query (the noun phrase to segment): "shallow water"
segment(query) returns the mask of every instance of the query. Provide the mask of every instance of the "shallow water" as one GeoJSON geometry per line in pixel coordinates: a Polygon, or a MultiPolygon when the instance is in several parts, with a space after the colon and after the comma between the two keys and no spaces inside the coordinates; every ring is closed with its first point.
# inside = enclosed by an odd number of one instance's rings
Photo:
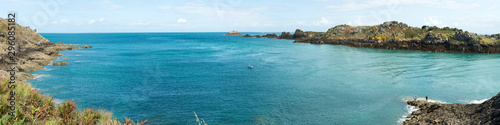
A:
{"type": "Polygon", "coordinates": [[[450,103],[472,103],[492,97],[500,91],[500,78],[496,74],[500,69],[500,54],[435,53],[415,51],[356,48],[334,45],[317,45],[298,43],[292,41],[261,38],[244,38],[240,36],[225,36],[221,33],[115,33],[49,34],[40,34],[53,42],[61,42],[85,45],[91,45],[93,49],[80,49],[60,52],[66,54],[54,61],[67,61],[70,65],[62,66],[47,65],[45,70],[36,71],[31,73],[44,75],[30,82],[44,93],[60,100],[74,99],[79,109],[92,107],[110,110],[121,120],[126,116],[135,119],[148,119],[151,124],[195,124],[194,111],[209,124],[395,124],[410,110],[403,100],[415,96],[423,97],[428,96],[433,100],[450,103]],[[254,69],[248,69],[248,64],[252,65],[254,69]]]}

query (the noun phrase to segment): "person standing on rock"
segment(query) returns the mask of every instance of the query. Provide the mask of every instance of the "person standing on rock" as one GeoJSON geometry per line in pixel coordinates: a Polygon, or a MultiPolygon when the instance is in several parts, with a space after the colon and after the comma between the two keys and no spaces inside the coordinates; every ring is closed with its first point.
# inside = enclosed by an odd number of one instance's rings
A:
{"type": "Polygon", "coordinates": [[[428,96],[426,96],[426,101],[428,101],[428,96]]]}
{"type": "Polygon", "coordinates": [[[414,99],[414,101],[417,101],[417,96],[415,96],[414,99]]]}

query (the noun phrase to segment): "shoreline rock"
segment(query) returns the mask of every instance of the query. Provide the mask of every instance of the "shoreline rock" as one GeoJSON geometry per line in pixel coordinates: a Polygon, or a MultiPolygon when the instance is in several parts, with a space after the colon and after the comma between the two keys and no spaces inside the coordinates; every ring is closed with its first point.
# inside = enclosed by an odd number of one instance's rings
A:
{"type": "Polygon", "coordinates": [[[413,112],[407,116],[407,120],[402,123],[405,124],[411,125],[422,124],[479,124],[496,125],[500,124],[500,92],[497,95],[486,101],[480,104],[448,104],[428,102],[423,100],[418,100],[416,101],[412,100],[408,100],[406,104],[419,108],[419,110],[413,112]]]}

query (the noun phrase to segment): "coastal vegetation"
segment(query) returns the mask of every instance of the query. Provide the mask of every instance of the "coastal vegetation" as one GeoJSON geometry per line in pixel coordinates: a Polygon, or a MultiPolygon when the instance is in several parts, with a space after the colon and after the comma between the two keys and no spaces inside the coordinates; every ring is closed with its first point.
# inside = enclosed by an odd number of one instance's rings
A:
{"type": "Polygon", "coordinates": [[[485,35],[481,35],[462,30],[462,29],[446,27],[441,28],[434,26],[413,27],[401,22],[393,21],[389,21],[379,25],[369,26],[359,26],[339,25],[331,28],[324,32],[303,31],[298,28],[293,35],[288,32],[282,32],[281,35],[272,34],[251,36],[248,34],[242,37],[272,38],[283,39],[290,39],[300,43],[323,44],[329,44],[344,45],[353,47],[370,48],[397,49],[417,50],[435,52],[451,52],[474,53],[500,53],[500,34],[485,35]]]}

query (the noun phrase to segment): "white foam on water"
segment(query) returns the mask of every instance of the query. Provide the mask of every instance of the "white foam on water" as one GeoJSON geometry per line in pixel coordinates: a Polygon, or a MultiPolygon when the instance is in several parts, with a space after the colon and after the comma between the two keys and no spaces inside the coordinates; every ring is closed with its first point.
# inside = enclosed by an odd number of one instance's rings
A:
{"type": "Polygon", "coordinates": [[[407,105],[406,104],[405,109],[407,112],[399,118],[397,122],[398,124],[402,124],[403,122],[407,120],[407,116],[411,114],[413,112],[419,110],[419,108],[414,107],[416,106],[407,105]]]}
{"type": "MultiPolygon", "coordinates": [[[[402,124],[403,122],[407,120],[407,116],[411,114],[413,112],[419,110],[419,108],[414,107],[416,106],[406,105],[404,109],[405,109],[406,113],[402,115],[401,116],[398,120],[397,122],[398,124],[402,124]]],[[[440,100],[431,99],[426,100],[429,102],[438,103],[448,103],[440,100]]],[[[413,100],[413,97],[403,97],[402,101],[406,103],[408,99],[409,100],[413,100]]],[[[421,98],[418,98],[417,96],[417,101],[425,101],[425,97],[421,98]]]]}
{"type": "MultiPolygon", "coordinates": [[[[439,103],[448,103],[440,100],[439,100],[428,99],[428,102],[439,103]]],[[[425,101],[425,98],[421,99],[416,99],[418,100],[425,101]]]]}
{"type": "Polygon", "coordinates": [[[50,76],[46,74],[32,74],[36,77],[33,78],[33,80],[36,79],[50,76]]]}
{"type": "Polygon", "coordinates": [[[480,104],[490,99],[483,99],[479,100],[461,100],[470,104],[480,104]]]}
{"type": "Polygon", "coordinates": [[[53,101],[56,105],[57,106],[63,103],[63,101],[55,98],[54,99],[53,101]]]}

